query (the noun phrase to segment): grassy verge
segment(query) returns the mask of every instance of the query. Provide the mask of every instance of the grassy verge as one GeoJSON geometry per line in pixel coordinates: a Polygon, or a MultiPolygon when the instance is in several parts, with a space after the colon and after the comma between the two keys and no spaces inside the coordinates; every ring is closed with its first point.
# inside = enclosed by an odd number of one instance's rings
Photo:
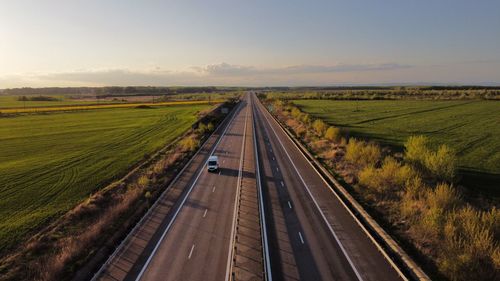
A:
{"type": "Polygon", "coordinates": [[[436,280],[495,280],[500,274],[500,211],[488,200],[470,202],[463,194],[463,189],[455,184],[456,176],[456,155],[445,145],[436,148],[430,145],[425,137],[411,137],[405,143],[405,153],[393,153],[373,142],[367,142],[353,138],[347,140],[343,138],[338,128],[328,125],[320,119],[315,119],[292,104],[280,100],[274,101],[268,100],[266,104],[272,113],[296,135],[321,162],[336,173],[349,186],[352,193],[380,223],[388,229],[422,264],[424,269],[436,280]]]}

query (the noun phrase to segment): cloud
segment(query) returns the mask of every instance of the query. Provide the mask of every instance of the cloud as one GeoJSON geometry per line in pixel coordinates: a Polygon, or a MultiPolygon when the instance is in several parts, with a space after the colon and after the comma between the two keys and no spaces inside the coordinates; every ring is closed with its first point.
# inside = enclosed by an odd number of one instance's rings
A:
{"type": "Polygon", "coordinates": [[[394,63],[374,64],[349,64],[327,65],[297,65],[281,67],[260,67],[220,63],[203,66],[195,66],[183,71],[170,71],[157,68],[142,71],[126,69],[107,69],[85,70],[39,74],[12,75],[0,77],[0,88],[30,86],[34,87],[47,86],[75,86],[132,85],[149,85],[153,86],[168,85],[214,85],[243,86],[248,85],[252,86],[279,85],[310,84],[318,83],[317,77],[321,77],[322,84],[336,82],[346,74],[357,75],[362,72],[368,73],[404,69],[413,66],[394,63]]]}
{"type": "Polygon", "coordinates": [[[370,71],[392,70],[413,67],[410,65],[406,65],[394,63],[376,64],[350,64],[328,65],[299,65],[276,68],[258,68],[251,66],[232,65],[225,63],[221,63],[219,64],[212,64],[202,68],[198,67],[194,68],[198,71],[212,75],[268,75],[291,74],[309,74],[324,73],[347,72],[370,71]]]}

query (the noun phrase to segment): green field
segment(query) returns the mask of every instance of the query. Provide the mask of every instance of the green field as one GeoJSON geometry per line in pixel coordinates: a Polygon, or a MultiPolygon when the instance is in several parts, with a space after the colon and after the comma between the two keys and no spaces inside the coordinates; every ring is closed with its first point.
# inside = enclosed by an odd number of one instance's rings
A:
{"type": "Polygon", "coordinates": [[[497,188],[500,172],[500,102],[494,101],[411,101],[407,100],[389,101],[345,101],[323,100],[293,100],[304,111],[321,118],[329,123],[345,129],[352,136],[365,137],[374,139],[384,144],[400,147],[409,136],[422,134],[428,136],[434,145],[448,144],[456,151],[459,157],[459,163],[467,185],[479,184],[474,180],[484,181],[484,186],[488,189],[497,188]]]}
{"type": "Polygon", "coordinates": [[[195,122],[197,112],[209,108],[207,105],[191,105],[187,106],[167,106],[148,109],[127,108],[123,109],[105,109],[76,112],[28,115],[14,117],[0,118],[0,251],[22,239],[30,229],[41,225],[48,219],[69,209],[82,200],[92,192],[101,187],[114,178],[124,174],[128,168],[141,160],[145,154],[154,152],[177,137],[195,122]]]}
{"type": "Polygon", "coordinates": [[[92,102],[80,100],[75,100],[68,98],[64,96],[50,96],[59,99],[58,101],[28,101],[24,102],[18,100],[19,96],[10,96],[12,95],[4,96],[0,95],[0,109],[10,108],[37,107],[52,106],[75,105],[80,105],[84,104],[95,103],[96,102],[92,102]]]}

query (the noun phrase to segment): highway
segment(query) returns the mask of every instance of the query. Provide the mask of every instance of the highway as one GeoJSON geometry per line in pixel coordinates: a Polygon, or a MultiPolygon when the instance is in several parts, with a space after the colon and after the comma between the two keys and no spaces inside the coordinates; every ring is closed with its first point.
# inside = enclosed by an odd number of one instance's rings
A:
{"type": "Polygon", "coordinates": [[[94,280],[322,280],[403,280],[373,243],[327,184],[314,169],[277,123],[252,93],[247,93],[236,109],[206,142],[145,216],[132,231],[94,277],[94,280]],[[209,155],[218,155],[220,170],[215,173],[207,172],[205,164],[209,155]]]}

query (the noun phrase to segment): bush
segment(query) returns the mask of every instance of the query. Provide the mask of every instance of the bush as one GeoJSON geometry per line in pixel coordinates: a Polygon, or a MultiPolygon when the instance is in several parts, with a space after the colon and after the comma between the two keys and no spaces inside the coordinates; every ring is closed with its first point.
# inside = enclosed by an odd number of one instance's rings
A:
{"type": "Polygon", "coordinates": [[[185,152],[194,151],[198,147],[198,143],[194,136],[190,136],[185,138],[180,142],[181,147],[185,152]]]}
{"type": "Polygon", "coordinates": [[[302,114],[302,113],[298,108],[294,107],[295,108],[292,108],[291,112],[291,116],[295,119],[300,120],[300,118],[302,114]]]}
{"type": "Polygon", "coordinates": [[[415,176],[415,174],[410,166],[404,165],[402,166],[398,161],[393,158],[389,156],[385,158],[382,164],[381,168],[377,169],[370,165],[361,170],[358,176],[360,184],[361,184],[374,190],[379,193],[383,193],[390,189],[399,189],[403,187],[405,183],[415,176]]]}
{"type": "Polygon", "coordinates": [[[309,114],[304,113],[304,114],[301,115],[300,120],[301,121],[306,124],[309,124],[311,122],[311,118],[309,114]]]}
{"type": "Polygon", "coordinates": [[[140,188],[144,188],[148,186],[149,182],[149,178],[147,176],[143,175],[138,179],[137,183],[140,188]]]}
{"type": "Polygon", "coordinates": [[[428,146],[428,139],[424,136],[410,136],[405,144],[405,158],[406,160],[437,179],[441,180],[452,181],[456,175],[457,158],[454,152],[446,145],[441,145],[436,151],[432,151],[428,146]]]}
{"type": "Polygon", "coordinates": [[[435,152],[428,153],[425,159],[425,166],[432,175],[437,178],[443,180],[452,181],[456,174],[456,168],[457,158],[454,152],[446,145],[441,145],[437,151],[435,152]]]}
{"type": "Polygon", "coordinates": [[[424,166],[425,159],[429,153],[428,146],[428,138],[424,136],[420,135],[421,136],[410,136],[405,143],[405,160],[412,163],[420,166],[424,166]]]}
{"type": "Polygon", "coordinates": [[[332,126],[329,126],[325,133],[325,138],[331,141],[337,142],[339,140],[340,136],[340,129],[332,126]]]}
{"type": "Polygon", "coordinates": [[[346,152],[345,159],[350,162],[357,165],[361,168],[363,168],[370,165],[374,166],[379,160],[381,156],[381,152],[379,147],[374,144],[368,144],[363,141],[359,141],[354,138],[351,138],[348,143],[346,148],[346,152]]]}
{"type": "Polygon", "coordinates": [[[422,180],[419,176],[415,176],[406,181],[405,186],[405,199],[408,200],[420,200],[424,199],[426,193],[428,188],[425,185],[422,180]]]}
{"type": "Polygon", "coordinates": [[[428,192],[426,198],[427,203],[430,208],[435,208],[440,209],[446,211],[450,211],[459,205],[461,201],[459,192],[455,190],[452,186],[445,183],[442,183],[437,185],[435,189],[428,192]]]}
{"type": "Polygon", "coordinates": [[[207,126],[207,130],[210,132],[212,132],[215,128],[214,129],[214,124],[211,122],[209,122],[207,126]]]}
{"type": "Polygon", "coordinates": [[[495,208],[491,212],[478,211],[469,206],[455,211],[450,212],[443,230],[443,241],[441,255],[438,259],[439,268],[452,280],[491,280],[495,279],[495,272],[496,254],[499,250],[498,242],[495,241],[493,225],[491,219],[499,215],[495,208]]]}
{"type": "Polygon", "coordinates": [[[197,132],[198,130],[199,134],[204,134],[207,130],[207,126],[203,123],[201,121],[198,125],[197,132]]]}
{"type": "Polygon", "coordinates": [[[326,125],[322,120],[318,119],[316,119],[313,123],[312,125],[317,135],[321,136],[323,135],[325,131],[327,126],[326,125]]]}

